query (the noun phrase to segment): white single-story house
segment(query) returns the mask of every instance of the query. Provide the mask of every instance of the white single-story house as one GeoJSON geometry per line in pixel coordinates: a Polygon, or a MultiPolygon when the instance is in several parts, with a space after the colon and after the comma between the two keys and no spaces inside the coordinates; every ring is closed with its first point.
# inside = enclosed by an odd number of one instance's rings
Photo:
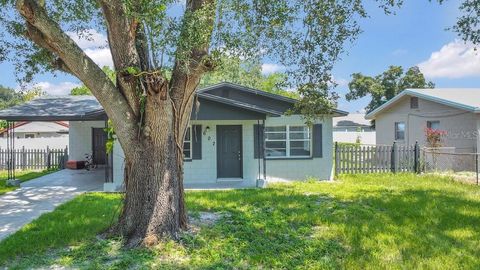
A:
{"type": "MultiPolygon", "coordinates": [[[[192,111],[191,124],[184,141],[185,155],[184,182],[186,187],[256,187],[258,179],[269,181],[281,181],[300,180],[310,177],[327,180],[331,179],[333,160],[332,117],[348,115],[345,111],[335,110],[319,119],[311,126],[307,126],[299,115],[286,116],[285,112],[295,104],[296,100],[230,83],[222,83],[196,91],[200,105],[192,111]]],[[[86,153],[93,153],[94,161],[99,164],[107,164],[109,169],[104,187],[105,191],[118,190],[123,186],[124,155],[118,141],[114,144],[113,153],[106,155],[105,145],[106,137],[104,130],[106,125],[107,117],[102,107],[94,97],[90,96],[40,97],[26,104],[0,111],[0,119],[12,121],[70,121],[69,140],[69,160],[83,160],[86,153]]]]}
{"type": "Polygon", "coordinates": [[[68,146],[69,142],[68,138],[69,128],[68,122],[60,121],[42,122],[23,121],[19,122],[16,122],[11,131],[7,128],[0,130],[0,148],[4,149],[7,145],[7,132],[11,132],[15,137],[15,148],[18,149],[24,148],[29,149],[44,149],[48,147],[52,149],[63,149],[68,146]]]}
{"type": "Polygon", "coordinates": [[[345,116],[337,117],[333,118],[333,138],[334,142],[356,143],[359,142],[362,144],[376,144],[375,130],[372,126],[370,121],[365,118],[365,113],[350,113],[345,116]]]}
{"type": "Polygon", "coordinates": [[[375,120],[376,134],[376,143],[390,145],[394,142],[401,144],[412,145],[417,142],[421,145],[426,145],[425,128],[430,128],[446,131],[443,141],[444,146],[454,148],[455,152],[462,153],[467,153],[476,152],[480,145],[480,137],[478,136],[480,131],[480,88],[453,88],[445,89],[438,88],[434,89],[408,89],[403,91],[393,98],[381,106],[366,115],[366,119],[375,120]]]}

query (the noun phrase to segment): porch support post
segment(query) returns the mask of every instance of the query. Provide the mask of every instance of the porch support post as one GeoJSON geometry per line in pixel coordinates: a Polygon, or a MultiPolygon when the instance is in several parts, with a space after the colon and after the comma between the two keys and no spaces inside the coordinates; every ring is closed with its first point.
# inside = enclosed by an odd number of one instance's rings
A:
{"type": "MultiPolygon", "coordinates": [[[[266,172],[267,168],[266,160],[265,143],[265,137],[267,137],[264,134],[263,138],[262,146],[261,151],[263,151],[263,175],[264,181],[267,181],[266,176],[267,176],[266,172]]],[[[265,120],[262,120],[263,135],[264,133],[265,134],[265,120]]]]}
{"type": "Polygon", "coordinates": [[[15,186],[19,186],[20,182],[20,181],[16,179],[15,172],[16,167],[15,146],[15,122],[13,121],[7,121],[7,164],[8,174],[7,185],[15,186]]]}
{"type": "MultiPolygon", "coordinates": [[[[111,178],[110,171],[110,166],[109,162],[110,158],[109,159],[110,154],[106,148],[105,146],[106,151],[105,156],[105,177],[104,182],[106,183],[113,182],[109,179],[111,178]]],[[[108,120],[107,118],[104,122],[105,131],[107,134],[107,141],[108,139],[108,130],[107,132],[108,124],[108,120]]]]}

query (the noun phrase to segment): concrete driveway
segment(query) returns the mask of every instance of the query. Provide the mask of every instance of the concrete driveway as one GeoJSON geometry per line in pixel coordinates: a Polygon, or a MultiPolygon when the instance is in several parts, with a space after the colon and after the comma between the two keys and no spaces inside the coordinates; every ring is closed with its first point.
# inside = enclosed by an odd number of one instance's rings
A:
{"type": "Polygon", "coordinates": [[[53,173],[22,183],[20,188],[0,196],[0,240],[20,229],[24,225],[29,223],[44,213],[52,211],[56,207],[61,204],[84,192],[91,191],[100,191],[103,189],[104,175],[104,169],[98,169],[93,171],[79,170],[65,170],[53,173]]]}

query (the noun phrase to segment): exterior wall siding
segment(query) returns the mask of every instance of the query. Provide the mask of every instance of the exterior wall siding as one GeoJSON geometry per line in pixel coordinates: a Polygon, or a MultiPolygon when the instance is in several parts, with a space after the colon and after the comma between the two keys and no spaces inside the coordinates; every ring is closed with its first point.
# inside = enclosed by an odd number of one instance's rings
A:
{"type": "Polygon", "coordinates": [[[419,104],[418,109],[410,109],[410,97],[406,96],[382,113],[378,115],[375,121],[376,127],[376,138],[377,144],[391,144],[395,141],[394,132],[394,122],[405,122],[406,126],[405,136],[405,140],[398,141],[396,143],[412,145],[417,141],[420,145],[426,145],[425,129],[427,125],[427,121],[440,121],[440,129],[444,130],[448,133],[444,139],[444,146],[449,147],[455,147],[457,152],[469,152],[475,149],[477,144],[477,120],[478,116],[473,113],[451,107],[419,98],[419,104]]]}
{"type": "MultiPolygon", "coordinates": [[[[243,179],[233,179],[232,181],[238,183],[243,187],[254,187],[259,176],[259,164],[260,166],[260,178],[263,178],[263,159],[254,159],[254,126],[258,122],[255,120],[218,120],[206,121],[192,120],[191,125],[201,125],[202,129],[202,159],[198,160],[186,160],[184,163],[184,181],[187,186],[192,184],[207,185],[211,186],[220,183],[217,179],[217,154],[216,137],[217,125],[242,125],[243,179]],[[210,128],[206,131],[207,126],[210,128]]],[[[289,159],[267,159],[266,162],[267,181],[286,181],[303,180],[308,177],[314,177],[323,180],[330,180],[332,175],[333,157],[332,117],[325,117],[324,119],[317,122],[323,125],[322,131],[323,139],[323,158],[289,159]]],[[[113,178],[118,187],[123,184],[124,162],[124,154],[118,141],[116,141],[114,146],[113,155],[113,178]]],[[[303,125],[304,121],[298,116],[283,116],[281,117],[270,117],[266,119],[265,125],[303,125]]],[[[225,181],[231,181],[222,179],[222,184],[225,181]]]]}
{"type": "Polygon", "coordinates": [[[69,138],[69,160],[85,160],[85,154],[92,153],[92,128],[105,128],[105,121],[70,121],[69,138]]]}

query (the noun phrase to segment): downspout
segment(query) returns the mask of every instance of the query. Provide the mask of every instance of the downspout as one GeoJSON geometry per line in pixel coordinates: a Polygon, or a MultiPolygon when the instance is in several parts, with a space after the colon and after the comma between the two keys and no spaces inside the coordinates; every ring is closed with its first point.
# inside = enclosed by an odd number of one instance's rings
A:
{"type": "MultiPolygon", "coordinates": [[[[261,151],[260,147],[261,145],[260,140],[257,140],[257,150],[258,152],[256,153],[258,157],[258,170],[257,179],[260,179],[261,177],[261,166],[260,155],[261,151]]],[[[258,125],[257,132],[257,138],[260,138],[260,120],[257,120],[257,127],[258,125]]]]}

